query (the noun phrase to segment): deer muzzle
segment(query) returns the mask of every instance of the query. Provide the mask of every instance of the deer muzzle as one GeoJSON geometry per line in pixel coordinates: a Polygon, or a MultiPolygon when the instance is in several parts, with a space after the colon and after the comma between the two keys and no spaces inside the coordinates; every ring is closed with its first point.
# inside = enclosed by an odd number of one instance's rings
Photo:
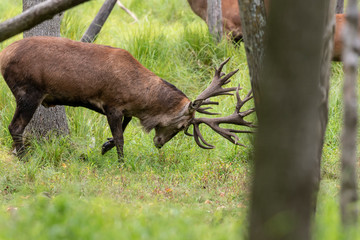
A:
{"type": "Polygon", "coordinates": [[[165,143],[163,140],[163,138],[157,136],[156,135],[153,139],[154,144],[156,148],[160,149],[165,143]]]}

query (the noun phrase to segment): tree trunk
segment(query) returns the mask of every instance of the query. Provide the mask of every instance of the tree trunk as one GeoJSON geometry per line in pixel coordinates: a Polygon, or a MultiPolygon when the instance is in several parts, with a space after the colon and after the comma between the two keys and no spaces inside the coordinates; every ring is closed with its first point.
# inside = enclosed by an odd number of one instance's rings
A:
{"type": "Polygon", "coordinates": [[[5,40],[17,34],[29,29],[46,20],[51,19],[54,15],[85,2],[90,0],[50,0],[36,5],[36,7],[29,9],[18,15],[1,23],[0,24],[0,42],[5,40]]]}
{"type": "Polygon", "coordinates": [[[105,2],[94,19],[84,35],[82,36],[81,41],[90,43],[95,41],[96,38],[104,24],[111,12],[116,3],[117,0],[106,0],[105,2]]]}
{"type": "Polygon", "coordinates": [[[344,45],[343,56],[343,62],[345,77],[343,94],[344,100],[344,123],[342,137],[342,155],[341,160],[342,164],[341,183],[341,211],[342,221],[344,225],[356,225],[358,216],[357,202],[358,198],[357,189],[357,172],[356,174],[357,159],[356,155],[357,151],[357,118],[358,114],[357,109],[357,81],[358,53],[354,52],[357,46],[358,35],[357,31],[358,27],[358,19],[357,0],[349,0],[346,13],[346,21],[343,34],[344,45]]]}
{"type": "Polygon", "coordinates": [[[316,158],[317,164],[315,169],[315,173],[314,177],[315,181],[315,190],[316,194],[314,194],[314,207],[316,207],[317,195],[320,186],[321,170],[321,160],[323,147],[325,136],[326,129],[328,121],[328,100],[330,81],[330,74],[331,62],[334,46],[334,36],[335,32],[334,23],[335,25],[334,13],[336,6],[336,0],[328,1],[329,6],[325,15],[324,22],[325,30],[323,36],[323,44],[321,50],[322,55],[321,59],[319,88],[320,92],[320,99],[318,110],[319,117],[317,122],[315,122],[319,127],[320,132],[320,136],[318,144],[316,145],[317,149],[317,154],[316,158]]]}
{"type": "MultiPolygon", "coordinates": [[[[40,105],[29,124],[26,128],[26,132],[30,132],[35,134],[37,136],[46,136],[49,132],[54,132],[62,134],[68,134],[69,132],[65,110],[64,106],[58,106],[51,108],[45,108],[41,105],[40,105]]],[[[28,31],[24,32],[24,37],[39,36],[53,36],[60,37],[60,23],[62,18],[62,14],[57,14],[52,19],[41,23],[28,31]]],[[[44,1],[45,0],[23,0],[23,11],[35,5],[44,1]]]]}
{"type": "Polygon", "coordinates": [[[216,41],[216,42],[220,42],[223,34],[222,16],[221,1],[222,0],[207,0],[207,21],[210,33],[216,41]]]}
{"type": "Polygon", "coordinates": [[[336,8],[335,12],[337,13],[335,14],[342,14],[344,9],[344,0],[337,0],[336,8]]]}
{"type": "MultiPolygon", "coordinates": [[[[326,0],[299,0],[295,1],[280,0],[271,2],[265,43],[264,67],[258,83],[259,100],[257,107],[259,126],[255,146],[255,164],[250,211],[250,226],[249,233],[250,239],[283,239],[300,240],[311,239],[310,233],[311,221],[313,215],[315,198],[319,183],[319,165],[324,134],[327,118],[327,92],[331,51],[332,28],[328,26],[330,17],[334,17],[335,5],[326,0]]],[[[257,27],[257,25],[252,25],[248,27],[257,27]]]]}
{"type": "Polygon", "coordinates": [[[259,84],[260,74],[262,70],[264,54],[264,36],[266,24],[266,12],[264,2],[264,0],[257,1],[249,0],[238,0],[239,4],[240,15],[242,24],[243,34],[248,66],[252,88],[256,107],[259,105],[260,99],[260,91],[259,84]]]}

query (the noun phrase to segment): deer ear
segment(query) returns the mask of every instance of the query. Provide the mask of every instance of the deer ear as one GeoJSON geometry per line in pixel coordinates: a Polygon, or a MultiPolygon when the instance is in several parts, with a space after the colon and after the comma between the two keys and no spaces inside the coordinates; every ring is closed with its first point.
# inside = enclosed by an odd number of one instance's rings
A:
{"type": "Polygon", "coordinates": [[[192,113],[198,109],[199,109],[203,101],[204,100],[195,100],[195,101],[190,103],[188,109],[189,109],[189,113],[192,113]]]}

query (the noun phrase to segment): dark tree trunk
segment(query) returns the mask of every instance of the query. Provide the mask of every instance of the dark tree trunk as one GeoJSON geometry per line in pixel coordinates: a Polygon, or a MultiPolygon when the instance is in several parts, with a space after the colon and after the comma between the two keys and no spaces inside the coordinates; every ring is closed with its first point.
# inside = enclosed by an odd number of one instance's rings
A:
{"type": "Polygon", "coordinates": [[[357,0],[349,0],[346,13],[346,24],[344,28],[343,38],[344,40],[343,63],[345,76],[343,96],[344,98],[344,123],[342,137],[342,155],[341,160],[342,164],[341,183],[341,209],[342,221],[344,225],[356,225],[358,216],[357,202],[358,198],[357,187],[357,175],[356,171],[357,167],[357,124],[358,120],[357,101],[357,79],[358,55],[355,51],[355,49],[360,46],[357,45],[358,35],[357,31],[358,27],[358,19],[357,0]]]}
{"type": "MultiPolygon", "coordinates": [[[[61,13],[54,16],[49,20],[44,21],[46,22],[41,23],[27,31],[24,32],[24,38],[28,37],[37,36],[53,36],[60,37],[60,25],[63,13],[61,13]]],[[[44,0],[23,0],[23,10],[24,12],[28,9],[40,3],[46,1],[44,0]]]]}
{"type": "Polygon", "coordinates": [[[334,13],[336,5],[336,0],[331,0],[327,3],[329,4],[328,11],[325,16],[324,21],[325,30],[323,34],[323,42],[321,50],[322,56],[321,55],[320,75],[319,88],[320,100],[318,108],[319,117],[317,122],[313,123],[319,126],[320,134],[319,141],[317,145],[317,154],[316,158],[317,164],[315,169],[315,176],[314,174],[315,184],[314,207],[316,207],[317,196],[317,192],[320,186],[321,170],[321,160],[323,147],[325,136],[326,129],[328,121],[328,100],[330,81],[330,73],[331,63],[332,55],[334,47],[334,38],[335,30],[334,25],[335,21],[334,17],[334,13]]]}
{"type": "MultiPolygon", "coordinates": [[[[319,166],[323,141],[327,119],[327,95],[330,59],[332,48],[331,42],[333,34],[329,19],[334,18],[335,2],[326,0],[299,0],[295,1],[280,0],[271,2],[265,42],[264,68],[258,82],[258,89],[259,99],[257,107],[259,126],[256,141],[255,167],[250,210],[250,226],[249,233],[250,239],[283,239],[300,240],[311,239],[310,229],[316,195],[319,184],[319,166]]],[[[252,25],[248,27],[257,27],[257,25],[252,25]]]]}
{"type": "Polygon", "coordinates": [[[255,101],[255,106],[258,107],[260,100],[260,95],[259,81],[262,70],[264,54],[264,36],[266,24],[266,12],[264,2],[264,0],[257,1],[249,0],[238,0],[239,4],[240,15],[242,24],[243,33],[245,48],[251,83],[255,101]]]}
{"type": "Polygon", "coordinates": [[[340,14],[343,13],[344,9],[344,0],[337,0],[336,8],[335,10],[336,14],[340,14]]]}
{"type": "Polygon", "coordinates": [[[94,19],[84,35],[82,36],[81,41],[84,42],[90,42],[88,43],[94,42],[96,38],[104,24],[111,12],[116,3],[117,0],[106,0],[105,2],[94,19]]]}
{"type": "MultiPolygon", "coordinates": [[[[26,132],[30,132],[35,134],[37,136],[45,136],[51,132],[55,132],[63,134],[68,134],[69,132],[65,110],[64,106],[58,106],[51,108],[45,108],[41,105],[37,110],[29,124],[26,129],[26,132]]],[[[57,14],[52,19],[41,23],[28,31],[24,32],[24,37],[39,36],[53,36],[60,37],[60,23],[62,18],[62,14],[57,14]]],[[[23,0],[23,11],[35,5],[44,1],[45,0],[23,0]]]]}
{"type": "Polygon", "coordinates": [[[222,16],[221,1],[222,0],[207,0],[207,21],[210,33],[217,42],[220,42],[223,34],[222,16]]]}

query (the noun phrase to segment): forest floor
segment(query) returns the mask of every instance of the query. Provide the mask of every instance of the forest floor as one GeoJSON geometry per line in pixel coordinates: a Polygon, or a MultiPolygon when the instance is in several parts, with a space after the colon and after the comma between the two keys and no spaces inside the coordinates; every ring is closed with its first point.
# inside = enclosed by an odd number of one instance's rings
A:
{"type": "MultiPolygon", "coordinates": [[[[240,140],[246,147],[235,146],[206,127],[200,128],[205,138],[217,147],[213,150],[205,150],[198,147],[193,139],[180,133],[160,150],[153,146],[152,138],[154,133],[146,134],[137,120],[131,122],[125,133],[125,164],[120,166],[114,149],[102,156],[101,146],[111,134],[105,117],[86,109],[66,107],[70,136],[60,137],[52,136],[44,140],[31,139],[26,161],[21,161],[12,155],[12,140],[7,128],[12,118],[15,107],[14,98],[1,77],[0,87],[0,239],[184,239],[233,239],[246,238],[254,151],[252,135],[240,134],[240,140]]],[[[238,68],[239,72],[232,78],[232,87],[240,84],[243,88],[242,97],[250,88],[245,52],[242,44],[236,46],[224,40],[217,45],[211,40],[205,23],[192,12],[186,0],[177,1],[167,0],[123,0],[122,2],[138,16],[140,22],[136,23],[126,13],[116,6],[96,41],[98,43],[126,49],[148,69],[175,85],[192,99],[208,86],[214,73],[213,67],[219,65],[227,56],[232,58],[224,69],[226,73],[238,68]]],[[[313,225],[314,239],[360,239],[360,228],[341,229],[338,198],[340,181],[340,140],[342,108],[342,86],[343,72],[341,63],[332,63],[332,70],[329,107],[329,121],[324,148],[322,166],[322,180],[318,200],[318,205],[313,225]]],[[[67,11],[62,22],[61,36],[75,40],[79,40],[104,1],[96,0],[67,11]]],[[[0,4],[0,22],[19,14],[21,9],[21,0],[2,0],[0,4]]],[[[228,115],[234,111],[236,99],[228,96],[217,99],[221,102],[214,111],[228,115]]],[[[18,35],[0,44],[0,50],[23,37],[18,35]]],[[[243,108],[251,108],[254,103],[249,103],[243,108]]],[[[255,116],[249,116],[248,120],[256,121],[255,116]]]]}

